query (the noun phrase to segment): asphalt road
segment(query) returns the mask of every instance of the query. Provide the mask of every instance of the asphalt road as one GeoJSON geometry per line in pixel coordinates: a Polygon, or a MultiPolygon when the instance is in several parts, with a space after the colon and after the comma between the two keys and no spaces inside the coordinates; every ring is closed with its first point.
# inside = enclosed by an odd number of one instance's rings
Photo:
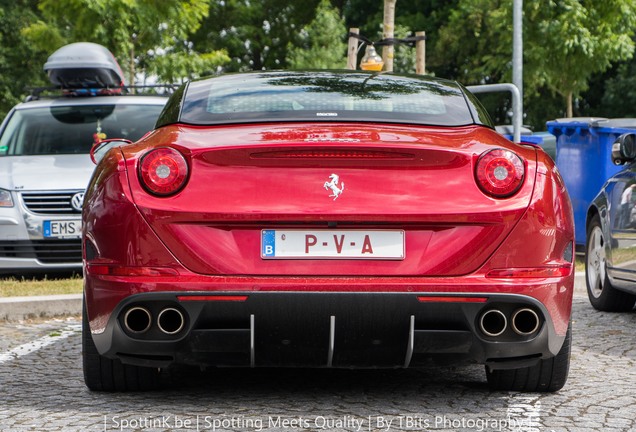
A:
{"type": "Polygon", "coordinates": [[[612,314],[595,312],[584,297],[577,296],[574,303],[572,360],[569,380],[564,389],[554,394],[491,392],[487,389],[483,367],[474,366],[457,368],[439,367],[421,370],[364,371],[332,370],[215,370],[206,372],[182,371],[174,380],[172,387],[159,392],[118,394],[90,393],[83,385],[80,356],[80,323],[78,318],[22,323],[0,322],[0,431],[215,431],[430,431],[636,431],[636,313],[612,314]]]}

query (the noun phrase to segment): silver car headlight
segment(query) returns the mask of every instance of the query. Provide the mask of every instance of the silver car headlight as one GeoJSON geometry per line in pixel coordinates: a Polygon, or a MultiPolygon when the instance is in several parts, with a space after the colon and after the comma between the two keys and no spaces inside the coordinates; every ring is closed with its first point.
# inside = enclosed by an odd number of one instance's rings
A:
{"type": "Polygon", "coordinates": [[[0,207],[13,207],[13,202],[11,194],[11,192],[6,190],[0,189],[0,207]]]}

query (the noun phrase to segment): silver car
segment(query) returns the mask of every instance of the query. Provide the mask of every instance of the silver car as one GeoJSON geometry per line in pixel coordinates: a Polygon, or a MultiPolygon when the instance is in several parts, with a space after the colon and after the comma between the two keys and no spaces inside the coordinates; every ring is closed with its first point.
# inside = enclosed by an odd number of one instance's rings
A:
{"type": "Polygon", "coordinates": [[[80,270],[82,265],[81,230],[81,211],[84,192],[94,168],[89,152],[94,142],[111,138],[124,138],[135,142],[153,128],[167,97],[127,95],[122,96],[68,97],[36,100],[19,104],[10,111],[0,127],[0,273],[7,274],[80,270]]]}

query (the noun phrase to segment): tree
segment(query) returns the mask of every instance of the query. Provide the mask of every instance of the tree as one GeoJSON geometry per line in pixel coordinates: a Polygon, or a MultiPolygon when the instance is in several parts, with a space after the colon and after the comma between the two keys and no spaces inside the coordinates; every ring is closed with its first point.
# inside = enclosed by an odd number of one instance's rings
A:
{"type": "Polygon", "coordinates": [[[25,23],[35,23],[39,18],[37,14],[37,2],[33,0],[14,0],[0,8],[0,121],[14,105],[23,100],[28,93],[26,88],[47,85],[46,77],[43,71],[43,65],[47,56],[39,54],[20,34],[18,30],[25,23]]]}
{"type": "Polygon", "coordinates": [[[129,82],[134,84],[137,71],[146,74],[157,74],[161,80],[172,81],[212,73],[229,59],[224,51],[211,50],[202,54],[196,51],[188,37],[198,29],[202,20],[208,16],[209,0],[42,0],[38,4],[44,19],[23,29],[22,34],[40,51],[49,53],[67,42],[86,41],[99,43],[109,48],[120,61],[121,66],[127,73],[129,82]]]}
{"type": "Polygon", "coordinates": [[[344,21],[340,16],[338,10],[331,6],[329,0],[322,0],[318,6],[314,20],[301,30],[301,44],[293,46],[290,41],[288,46],[287,63],[291,69],[328,69],[345,68],[347,45],[344,41],[347,30],[344,21]]]}
{"type": "Polygon", "coordinates": [[[287,51],[290,41],[294,46],[302,42],[298,31],[314,19],[319,0],[306,0],[302,2],[291,2],[287,0],[225,0],[211,2],[209,15],[192,39],[195,45],[201,49],[211,46],[223,46],[227,51],[231,60],[229,64],[225,65],[224,70],[233,71],[272,69],[282,69],[286,68],[287,51]]]}
{"type": "Polygon", "coordinates": [[[636,117],[636,60],[618,65],[614,74],[606,77],[603,83],[604,92],[603,92],[600,106],[602,109],[601,113],[595,114],[610,117],[636,117]]]}
{"type": "MultiPolygon", "coordinates": [[[[543,87],[566,98],[566,115],[573,116],[573,99],[586,89],[592,76],[609,68],[613,62],[630,58],[634,52],[633,23],[636,18],[636,4],[631,0],[605,0],[601,2],[590,0],[539,0],[524,2],[524,94],[529,98],[536,97],[543,87]]],[[[446,53],[456,66],[456,77],[465,83],[509,82],[511,78],[512,34],[512,0],[461,0],[452,12],[448,24],[442,28],[435,50],[446,53]]]]}

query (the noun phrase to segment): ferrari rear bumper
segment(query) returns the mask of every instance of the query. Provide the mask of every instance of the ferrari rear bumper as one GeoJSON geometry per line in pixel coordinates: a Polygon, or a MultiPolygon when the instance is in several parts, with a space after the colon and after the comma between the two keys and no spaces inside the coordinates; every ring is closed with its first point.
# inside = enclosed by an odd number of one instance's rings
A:
{"type": "Polygon", "coordinates": [[[165,367],[175,364],[207,366],[284,367],[339,367],[344,368],[395,367],[418,367],[431,361],[481,363],[495,369],[531,366],[540,359],[555,356],[561,347],[565,336],[557,334],[553,320],[544,304],[532,297],[520,294],[415,293],[267,292],[148,292],[125,297],[115,308],[103,331],[92,335],[100,354],[140,366],[165,367]]]}

